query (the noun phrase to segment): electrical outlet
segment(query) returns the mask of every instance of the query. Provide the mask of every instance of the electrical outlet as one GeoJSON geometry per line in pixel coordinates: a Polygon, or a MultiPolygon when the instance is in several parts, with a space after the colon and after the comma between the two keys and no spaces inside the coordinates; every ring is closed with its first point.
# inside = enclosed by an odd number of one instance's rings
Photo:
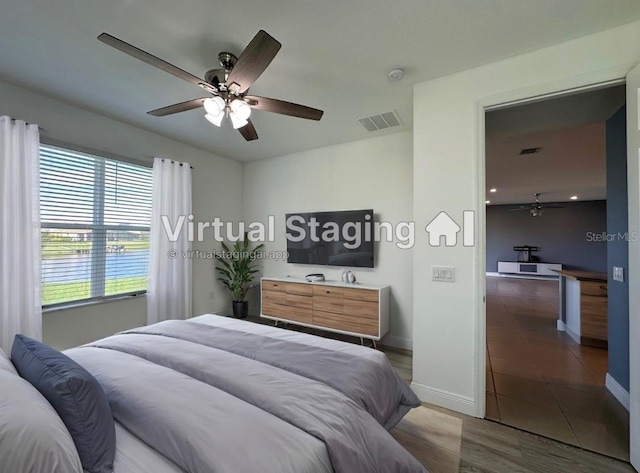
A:
{"type": "Polygon", "coordinates": [[[441,282],[455,282],[455,267],[445,267],[437,266],[439,267],[434,266],[432,269],[432,281],[441,282]]]}
{"type": "Polygon", "coordinates": [[[624,282],[624,268],[622,267],[613,266],[613,280],[616,281],[620,282],[624,282]]]}

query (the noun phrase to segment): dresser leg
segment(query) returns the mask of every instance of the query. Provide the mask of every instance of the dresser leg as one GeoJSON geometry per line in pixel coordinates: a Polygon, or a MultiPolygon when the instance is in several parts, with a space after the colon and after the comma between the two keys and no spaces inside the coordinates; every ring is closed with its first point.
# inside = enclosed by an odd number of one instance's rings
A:
{"type": "Polygon", "coordinates": [[[373,347],[373,348],[377,350],[378,349],[377,345],[376,340],[372,339],[373,347]]]}

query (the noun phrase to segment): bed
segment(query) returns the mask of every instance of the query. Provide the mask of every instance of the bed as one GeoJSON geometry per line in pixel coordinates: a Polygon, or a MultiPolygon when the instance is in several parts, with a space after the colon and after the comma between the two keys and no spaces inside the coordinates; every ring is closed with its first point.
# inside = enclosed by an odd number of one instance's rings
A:
{"type": "Polygon", "coordinates": [[[211,314],[185,321],[169,321],[128,331],[63,352],[93,375],[106,394],[116,425],[115,473],[249,473],[253,472],[270,473],[424,473],[424,467],[392,438],[389,432],[408,411],[421,403],[397,374],[383,353],[364,347],[211,314]]]}

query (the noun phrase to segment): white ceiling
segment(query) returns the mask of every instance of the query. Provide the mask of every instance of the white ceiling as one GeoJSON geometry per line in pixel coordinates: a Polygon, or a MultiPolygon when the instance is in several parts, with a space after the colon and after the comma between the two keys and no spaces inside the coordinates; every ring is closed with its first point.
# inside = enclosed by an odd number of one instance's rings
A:
{"type": "Polygon", "coordinates": [[[396,109],[404,123],[403,130],[412,128],[412,85],[423,81],[640,19],[640,3],[636,0],[539,0],[526,2],[509,0],[366,0],[302,2],[298,0],[238,0],[231,2],[214,2],[210,0],[53,0],[3,0],[0,12],[0,78],[237,160],[253,160],[374,136],[357,123],[357,118],[396,109]],[[95,40],[103,30],[199,76],[215,65],[218,52],[224,49],[239,54],[259,29],[264,29],[283,44],[280,53],[252,89],[252,93],[297,102],[326,110],[319,123],[255,111],[252,118],[261,139],[247,143],[231,128],[215,129],[204,120],[200,111],[192,111],[166,118],[147,117],[145,111],[201,96],[200,89],[138,61],[95,40]],[[405,66],[408,74],[401,83],[388,83],[385,73],[391,66],[405,66]]]}
{"type": "Polygon", "coordinates": [[[539,201],[546,202],[569,201],[571,195],[578,195],[581,200],[597,200],[606,198],[605,131],[604,122],[526,135],[507,136],[488,140],[486,148],[487,164],[486,171],[487,189],[496,187],[497,193],[486,192],[492,205],[524,203],[534,202],[534,193],[543,193],[539,201]],[[519,156],[520,149],[541,146],[538,154],[519,156]]]}
{"type": "Polygon", "coordinates": [[[487,198],[492,205],[532,203],[535,193],[541,193],[540,202],[566,202],[575,194],[582,200],[598,200],[606,198],[606,147],[605,121],[625,103],[625,86],[611,88],[552,99],[487,113],[486,118],[486,170],[487,198]],[[522,149],[540,147],[539,153],[528,155],[518,155],[522,149]],[[489,193],[490,188],[497,188],[497,193],[489,193]]]}

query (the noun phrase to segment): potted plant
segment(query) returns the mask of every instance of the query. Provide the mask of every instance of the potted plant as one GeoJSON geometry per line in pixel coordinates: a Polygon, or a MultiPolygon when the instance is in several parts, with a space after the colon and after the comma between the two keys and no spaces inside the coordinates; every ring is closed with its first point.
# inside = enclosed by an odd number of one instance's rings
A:
{"type": "Polygon", "coordinates": [[[236,241],[231,249],[224,243],[222,243],[223,254],[216,257],[219,263],[216,268],[218,275],[218,280],[231,292],[233,301],[233,315],[237,318],[246,318],[248,314],[248,302],[246,298],[248,292],[253,286],[254,274],[258,272],[256,260],[265,247],[262,243],[251,250],[246,234],[243,241],[236,241]]]}

